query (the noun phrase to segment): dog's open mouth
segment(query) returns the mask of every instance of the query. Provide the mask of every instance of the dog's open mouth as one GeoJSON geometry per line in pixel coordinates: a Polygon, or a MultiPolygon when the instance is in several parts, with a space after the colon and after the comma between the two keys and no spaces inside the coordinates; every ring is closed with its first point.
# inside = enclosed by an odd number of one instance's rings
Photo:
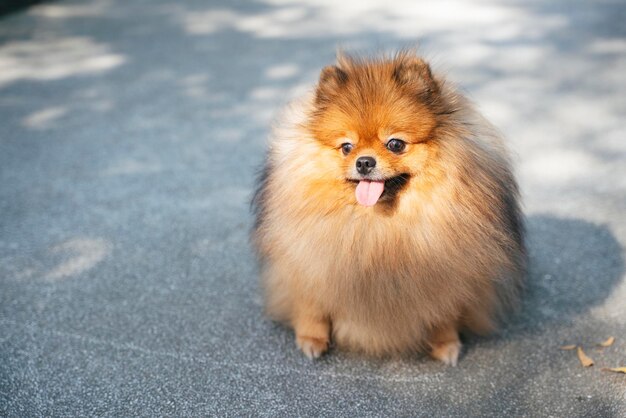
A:
{"type": "Polygon", "coordinates": [[[405,187],[410,178],[409,174],[404,173],[384,180],[356,179],[347,179],[356,185],[355,195],[358,203],[368,207],[373,206],[380,201],[385,201],[394,200],[399,192],[405,187]]]}

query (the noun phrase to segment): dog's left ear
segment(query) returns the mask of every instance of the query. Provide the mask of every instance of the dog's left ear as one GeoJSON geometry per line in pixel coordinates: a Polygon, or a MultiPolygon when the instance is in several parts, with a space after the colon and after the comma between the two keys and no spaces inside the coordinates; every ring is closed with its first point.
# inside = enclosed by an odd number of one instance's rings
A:
{"type": "Polygon", "coordinates": [[[328,101],[348,82],[348,74],[338,66],[332,65],[324,68],[321,72],[316,94],[316,101],[320,103],[328,101]]]}
{"type": "Polygon", "coordinates": [[[407,57],[396,64],[392,74],[393,79],[401,86],[406,86],[416,92],[420,97],[429,98],[439,91],[439,87],[433,76],[429,65],[423,59],[416,57],[407,57]]]}

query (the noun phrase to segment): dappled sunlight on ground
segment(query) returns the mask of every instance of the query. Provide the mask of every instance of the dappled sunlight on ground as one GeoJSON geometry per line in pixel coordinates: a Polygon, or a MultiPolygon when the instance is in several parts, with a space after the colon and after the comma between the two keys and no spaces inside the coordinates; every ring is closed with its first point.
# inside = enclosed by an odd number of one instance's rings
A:
{"type": "Polygon", "coordinates": [[[46,273],[44,277],[49,280],[56,281],[72,277],[83,273],[94,267],[106,257],[111,251],[111,244],[106,241],[101,239],[79,238],[75,238],[55,246],[50,250],[54,254],[65,254],[66,259],[46,273]]]}
{"type": "Polygon", "coordinates": [[[409,38],[412,42],[431,31],[440,31],[444,28],[469,30],[479,28],[485,31],[489,39],[515,38],[522,29],[519,24],[530,17],[521,7],[500,5],[494,2],[432,1],[423,2],[405,1],[396,2],[391,9],[386,2],[380,1],[337,2],[330,0],[304,4],[298,1],[268,1],[261,2],[275,7],[258,11],[237,10],[237,8],[210,8],[203,11],[193,10],[181,12],[181,20],[187,32],[198,35],[209,34],[222,30],[235,29],[262,38],[302,38],[337,36],[356,34],[372,31],[391,34],[400,38],[409,38]],[[514,22],[514,25],[502,28],[502,24],[514,22]],[[488,30],[494,28],[493,34],[488,30]]]}
{"type": "Polygon", "coordinates": [[[27,41],[14,41],[4,44],[0,50],[0,87],[20,79],[51,80],[77,75],[101,72],[121,65],[126,60],[122,55],[111,53],[105,45],[99,44],[86,37],[65,37],[56,39],[44,37],[40,39],[27,41]]]}
{"type": "Polygon", "coordinates": [[[110,0],[93,0],[87,4],[75,3],[66,4],[60,3],[44,3],[36,5],[27,12],[31,15],[51,19],[66,19],[87,17],[100,16],[104,15],[115,4],[110,0]]]}
{"type": "Polygon", "coordinates": [[[48,128],[50,123],[55,120],[60,118],[67,113],[68,109],[62,106],[54,106],[39,110],[34,112],[27,116],[23,120],[23,124],[27,127],[35,129],[44,129],[48,128]]]}
{"type": "Polygon", "coordinates": [[[30,249],[15,252],[15,254],[2,260],[4,265],[0,271],[12,280],[40,283],[56,283],[71,279],[79,279],[111,255],[113,248],[112,243],[102,238],[80,237],[73,237],[62,242],[55,244],[36,255],[32,253],[30,249]]]}

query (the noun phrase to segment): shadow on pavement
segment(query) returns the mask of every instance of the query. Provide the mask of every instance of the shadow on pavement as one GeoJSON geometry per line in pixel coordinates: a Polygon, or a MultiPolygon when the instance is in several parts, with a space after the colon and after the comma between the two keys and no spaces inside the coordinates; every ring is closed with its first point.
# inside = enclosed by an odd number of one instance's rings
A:
{"type": "Polygon", "coordinates": [[[0,3],[0,17],[10,14],[15,13],[31,6],[37,4],[44,2],[44,0],[5,0],[0,3]]]}
{"type": "Polygon", "coordinates": [[[539,327],[546,321],[566,321],[575,315],[585,314],[592,307],[600,304],[610,295],[624,274],[624,263],[621,246],[608,228],[603,225],[598,225],[579,219],[565,219],[547,215],[532,215],[527,220],[529,259],[529,273],[522,315],[531,327],[539,327]]]}

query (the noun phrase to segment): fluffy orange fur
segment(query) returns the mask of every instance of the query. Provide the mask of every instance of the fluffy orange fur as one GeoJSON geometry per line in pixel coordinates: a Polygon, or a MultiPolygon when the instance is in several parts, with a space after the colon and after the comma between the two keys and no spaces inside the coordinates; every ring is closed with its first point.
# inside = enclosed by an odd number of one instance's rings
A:
{"type": "Polygon", "coordinates": [[[324,68],[315,91],[291,104],[273,130],[265,171],[254,200],[257,220],[252,239],[259,254],[268,314],[293,326],[297,343],[307,356],[315,358],[327,350],[331,338],[339,348],[361,351],[375,356],[425,350],[446,364],[456,364],[460,349],[459,331],[467,330],[482,334],[494,329],[502,313],[516,301],[524,271],[525,253],[517,187],[500,134],[475,110],[472,104],[432,72],[427,63],[409,51],[394,56],[370,59],[340,56],[336,65],[324,68]],[[356,158],[365,155],[376,158],[378,174],[386,180],[385,193],[373,207],[359,205],[355,197],[354,167],[356,158]],[[402,153],[390,152],[385,145],[389,137],[400,138],[407,144],[402,153]],[[355,146],[346,156],[340,146],[348,141],[355,146]]]}

